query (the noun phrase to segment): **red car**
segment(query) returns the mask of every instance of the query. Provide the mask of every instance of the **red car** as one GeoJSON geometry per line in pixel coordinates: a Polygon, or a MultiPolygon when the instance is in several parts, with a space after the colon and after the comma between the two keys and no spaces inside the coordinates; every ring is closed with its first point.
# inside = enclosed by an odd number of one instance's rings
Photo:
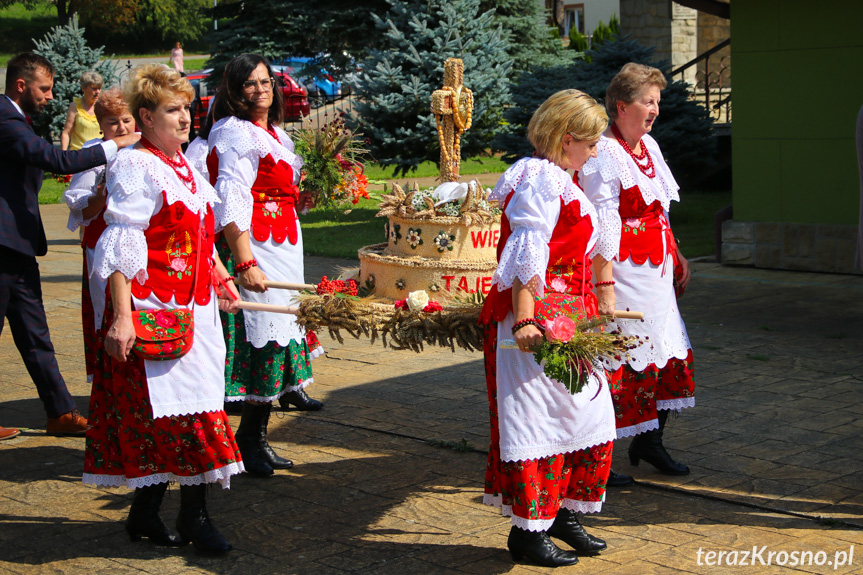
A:
{"type": "MultiPolygon", "coordinates": [[[[310,107],[307,90],[289,75],[282,72],[275,72],[274,76],[278,86],[282,91],[285,104],[285,121],[293,121],[300,120],[310,114],[310,107]]],[[[187,77],[198,96],[193,105],[194,111],[193,124],[195,129],[199,129],[206,118],[211,100],[215,93],[215,87],[208,86],[207,81],[212,70],[208,69],[193,73],[189,73],[187,77]]]]}

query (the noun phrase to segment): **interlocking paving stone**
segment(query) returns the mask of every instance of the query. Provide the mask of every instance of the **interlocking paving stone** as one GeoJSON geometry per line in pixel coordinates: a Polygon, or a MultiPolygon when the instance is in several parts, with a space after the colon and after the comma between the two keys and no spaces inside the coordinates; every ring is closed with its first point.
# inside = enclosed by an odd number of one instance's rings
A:
{"type": "MultiPolygon", "coordinates": [[[[314,362],[315,380],[308,393],[327,404],[322,412],[273,411],[270,440],[278,453],[295,461],[295,468],[268,479],[235,476],[231,490],[209,490],[212,519],[236,547],[226,558],[201,557],[190,547],[172,550],[129,541],[122,524],[132,497],[129,491],[81,485],[84,439],[47,437],[44,412],[6,329],[0,339],[0,424],[26,428],[20,437],[0,443],[0,573],[316,573],[551,573],[552,569],[513,563],[504,546],[510,521],[481,503],[488,436],[487,397],[480,355],[429,347],[421,356],[348,338],[343,345],[322,335],[328,355],[314,362]],[[448,449],[466,441],[470,451],[448,449]]],[[[863,353],[863,277],[732,268],[696,262],[693,282],[680,304],[696,351],[697,407],[670,421],[665,438],[670,452],[693,469],[688,477],[664,477],[647,464],[631,467],[626,452],[630,439],[616,442],[615,469],[635,476],[639,484],[609,491],[603,513],[584,519],[589,530],[608,541],[610,550],[555,573],[644,574],[663,573],[863,573],[863,531],[850,525],[863,525],[863,404],[860,400],[863,353]],[[852,566],[741,567],[697,565],[697,550],[741,551],[764,545],[775,551],[833,551],[858,545],[852,566]],[[841,321],[825,316],[825,310],[843,309],[841,321]]],[[[65,231],[65,206],[42,206],[51,252],[40,260],[47,313],[60,366],[79,408],[86,413],[89,388],[84,376],[80,324],[80,253],[75,235],[65,231]]],[[[308,281],[357,263],[308,257],[306,264],[308,281]]],[[[180,495],[173,486],[163,504],[163,517],[170,527],[176,518],[180,495]]]]}

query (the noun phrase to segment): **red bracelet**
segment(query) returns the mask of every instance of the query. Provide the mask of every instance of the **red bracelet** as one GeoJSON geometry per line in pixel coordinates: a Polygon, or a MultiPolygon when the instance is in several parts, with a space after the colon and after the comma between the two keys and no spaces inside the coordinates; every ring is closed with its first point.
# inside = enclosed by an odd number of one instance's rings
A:
{"type": "Polygon", "coordinates": [[[534,318],[526,318],[528,319],[521,320],[517,322],[513,325],[512,330],[513,335],[519,330],[524,327],[528,325],[533,325],[542,331],[542,325],[534,318]]]}
{"type": "Polygon", "coordinates": [[[234,268],[235,272],[240,273],[244,272],[248,270],[253,267],[257,267],[258,263],[256,259],[251,259],[251,260],[235,265],[234,268]]]}
{"type": "Polygon", "coordinates": [[[598,282],[594,285],[598,286],[596,287],[610,285],[612,286],[615,285],[615,281],[611,280],[607,281],[598,282]]]}
{"type": "Polygon", "coordinates": [[[229,281],[235,281],[236,278],[234,276],[230,275],[224,278],[223,277],[223,281],[227,283],[229,281]]]}

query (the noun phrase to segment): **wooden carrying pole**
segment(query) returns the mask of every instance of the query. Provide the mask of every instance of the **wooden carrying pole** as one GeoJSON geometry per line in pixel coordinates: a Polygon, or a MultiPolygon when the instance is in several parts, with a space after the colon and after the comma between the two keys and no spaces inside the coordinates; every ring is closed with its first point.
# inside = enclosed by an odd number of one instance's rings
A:
{"type": "Polygon", "coordinates": [[[264,285],[268,288],[279,289],[298,290],[296,291],[308,290],[315,291],[318,287],[313,284],[308,284],[284,282],[265,280],[264,285]]]}
{"type": "Polygon", "coordinates": [[[295,306],[283,306],[277,305],[243,301],[239,301],[238,304],[240,309],[254,311],[263,311],[267,312],[288,314],[295,315],[299,315],[299,308],[295,306]]]}

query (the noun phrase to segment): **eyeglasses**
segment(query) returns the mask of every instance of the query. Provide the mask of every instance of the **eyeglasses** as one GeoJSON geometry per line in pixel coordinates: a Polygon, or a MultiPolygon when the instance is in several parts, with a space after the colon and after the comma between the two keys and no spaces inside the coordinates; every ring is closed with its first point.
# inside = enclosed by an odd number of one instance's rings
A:
{"type": "Polygon", "coordinates": [[[245,91],[252,91],[259,87],[264,90],[269,90],[273,88],[274,84],[274,78],[268,78],[260,81],[254,80],[249,80],[243,83],[242,86],[245,91]]]}

